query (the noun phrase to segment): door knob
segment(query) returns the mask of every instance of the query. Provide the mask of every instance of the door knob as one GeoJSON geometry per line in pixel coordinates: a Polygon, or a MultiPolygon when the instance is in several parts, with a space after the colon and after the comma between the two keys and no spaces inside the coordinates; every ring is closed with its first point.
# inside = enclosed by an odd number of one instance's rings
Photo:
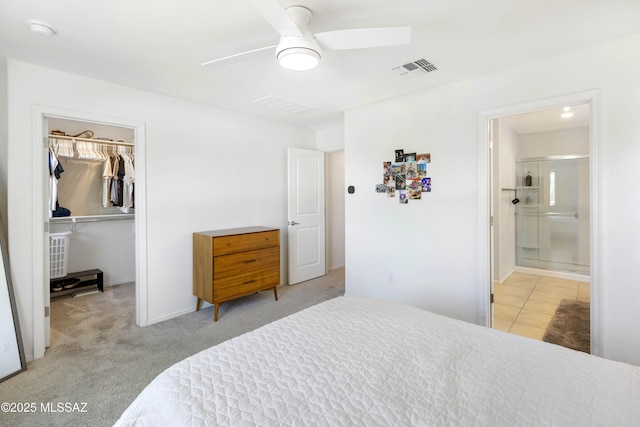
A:
{"type": "Polygon", "coordinates": [[[291,226],[301,224],[295,221],[291,221],[289,222],[291,226]]]}

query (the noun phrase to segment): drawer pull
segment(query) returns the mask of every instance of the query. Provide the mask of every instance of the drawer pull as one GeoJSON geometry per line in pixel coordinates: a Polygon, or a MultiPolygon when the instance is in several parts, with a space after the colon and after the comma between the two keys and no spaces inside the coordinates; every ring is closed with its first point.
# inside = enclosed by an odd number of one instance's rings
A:
{"type": "Polygon", "coordinates": [[[247,260],[243,261],[243,263],[248,264],[248,263],[252,263],[257,261],[257,259],[252,259],[254,260],[247,260]]]}
{"type": "Polygon", "coordinates": [[[248,284],[253,283],[257,280],[253,279],[251,280],[246,281],[242,284],[248,284]]]}

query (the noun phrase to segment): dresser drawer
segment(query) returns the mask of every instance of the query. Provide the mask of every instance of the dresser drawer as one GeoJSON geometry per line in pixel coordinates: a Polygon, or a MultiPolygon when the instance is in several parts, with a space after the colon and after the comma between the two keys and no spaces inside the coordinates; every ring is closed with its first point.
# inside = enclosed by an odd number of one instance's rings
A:
{"type": "Polygon", "coordinates": [[[275,246],[279,246],[279,230],[269,231],[236,235],[216,237],[213,239],[212,250],[213,256],[217,256],[275,246]]]}
{"type": "Polygon", "coordinates": [[[280,250],[278,246],[262,249],[237,253],[227,255],[217,256],[213,258],[214,265],[213,272],[215,278],[220,279],[275,267],[279,267],[280,261],[280,250]]]}
{"type": "Polygon", "coordinates": [[[213,282],[214,293],[214,301],[229,298],[229,295],[241,295],[275,287],[279,284],[280,279],[279,268],[272,268],[243,275],[238,275],[221,279],[215,278],[213,282]]]}

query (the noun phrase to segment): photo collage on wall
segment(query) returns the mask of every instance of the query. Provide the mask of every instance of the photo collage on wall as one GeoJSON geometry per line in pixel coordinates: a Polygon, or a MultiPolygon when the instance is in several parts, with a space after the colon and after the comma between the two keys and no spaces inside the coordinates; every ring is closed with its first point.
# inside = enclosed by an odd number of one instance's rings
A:
{"type": "Polygon", "coordinates": [[[403,149],[395,150],[395,162],[387,161],[383,163],[383,184],[376,184],[376,191],[382,193],[386,193],[388,197],[392,198],[396,197],[397,192],[399,204],[408,204],[410,200],[421,200],[423,192],[431,192],[431,177],[428,176],[428,165],[431,161],[431,153],[404,153],[403,149]]]}

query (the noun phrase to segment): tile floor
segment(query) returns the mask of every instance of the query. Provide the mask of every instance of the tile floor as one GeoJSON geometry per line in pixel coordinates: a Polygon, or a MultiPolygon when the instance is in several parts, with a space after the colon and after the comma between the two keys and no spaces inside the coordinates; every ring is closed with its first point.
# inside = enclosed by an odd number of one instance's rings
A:
{"type": "Polygon", "coordinates": [[[590,288],[588,283],[521,273],[514,273],[501,284],[497,283],[494,286],[494,328],[500,330],[535,339],[541,340],[549,323],[562,299],[573,299],[590,302],[590,288]]]}

